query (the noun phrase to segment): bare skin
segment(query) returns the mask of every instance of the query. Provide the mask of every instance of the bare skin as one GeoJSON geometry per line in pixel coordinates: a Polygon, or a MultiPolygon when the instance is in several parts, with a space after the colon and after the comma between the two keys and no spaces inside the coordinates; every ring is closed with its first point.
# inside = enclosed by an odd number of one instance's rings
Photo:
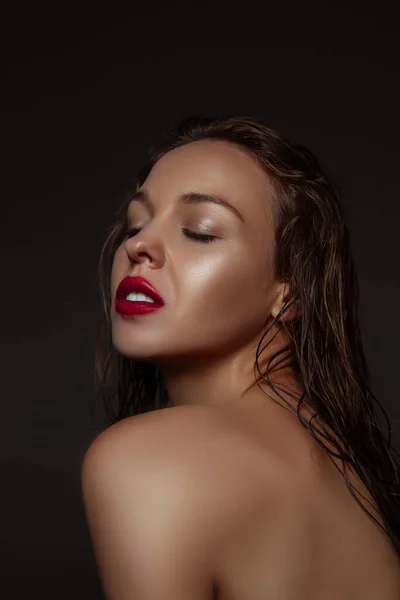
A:
{"type": "MultiPolygon", "coordinates": [[[[173,407],[202,406],[208,414],[204,421],[193,419],[186,429],[187,435],[206,439],[211,416],[225,441],[214,457],[216,463],[224,457],[231,456],[232,482],[245,481],[245,485],[225,489],[235,502],[247,504],[251,515],[233,529],[229,540],[220,540],[215,555],[215,568],[220,587],[219,600],[315,600],[396,600],[400,595],[400,572],[398,559],[384,535],[352,498],[341,476],[319,446],[305,431],[296,418],[253,386],[256,348],[267,325],[284,305],[290,291],[287,282],[275,281],[272,266],[274,248],[273,221],[273,191],[269,179],[253,158],[242,149],[226,142],[206,140],[190,144],[168,153],[154,167],[142,187],[151,204],[134,200],[128,208],[128,227],[142,227],[140,232],[126,240],[116,252],[111,279],[113,343],[119,353],[133,359],[153,362],[159,366],[173,407]],[[149,315],[123,318],[113,309],[116,287],[126,275],[143,276],[158,290],[166,303],[162,309],[149,315]],[[272,456],[276,459],[277,472],[285,473],[293,482],[287,489],[290,502],[283,519],[276,519],[276,528],[271,534],[271,519],[265,508],[269,491],[266,486],[265,470],[272,456]],[[186,192],[206,193],[225,198],[240,214],[212,203],[182,204],[178,199],[186,192]],[[182,231],[184,227],[201,234],[218,236],[214,242],[206,243],[187,238],[182,231]]],[[[270,356],[289,342],[276,324],[263,344],[277,334],[260,356],[259,365],[263,372],[270,356]]],[[[272,372],[271,380],[302,393],[292,374],[290,357],[272,372]]],[[[184,434],[176,440],[177,456],[185,452],[187,445],[184,434]]],[[[355,474],[350,474],[350,481],[372,501],[370,496],[355,474]]]]}
{"type": "MultiPolygon", "coordinates": [[[[135,496],[130,490],[162,477],[173,483],[172,489],[175,499],[184,498],[184,502],[172,518],[177,521],[182,507],[191,532],[182,566],[182,574],[201,573],[199,587],[186,594],[180,589],[181,575],[166,592],[162,583],[149,595],[147,588],[138,598],[191,598],[225,600],[398,600],[400,590],[400,561],[386,535],[363,511],[350,494],[341,475],[328,459],[326,454],[303,429],[294,416],[277,404],[265,402],[258,392],[252,391],[246,396],[247,404],[224,406],[186,405],[164,409],[125,419],[106,430],[102,435],[89,470],[86,504],[94,538],[94,547],[108,599],[133,598],[133,582],[131,595],[121,595],[121,587],[132,574],[133,558],[148,541],[145,533],[139,546],[132,545],[125,532],[132,530],[132,520],[139,517],[134,510],[135,496]],[[146,457],[145,468],[139,478],[136,467],[138,456],[146,457]],[[122,562],[126,572],[118,586],[113,582],[122,562]]],[[[171,495],[170,483],[151,488],[157,500],[157,511],[163,512],[163,495],[171,495]]],[[[159,563],[149,558],[142,566],[149,576],[160,573],[159,563]]],[[[350,473],[350,481],[368,500],[373,500],[356,475],[350,473]]],[[[164,551],[161,565],[169,558],[164,551]]],[[[167,543],[162,536],[155,539],[167,543]]],[[[169,562],[175,571],[175,561],[169,562]]],[[[154,508],[149,521],[154,519],[154,508]]]]}
{"type": "MultiPolygon", "coordinates": [[[[400,562],[389,539],[356,502],[345,485],[342,463],[337,459],[332,460],[340,470],[335,468],[325,452],[299,424],[296,417],[276,404],[264,402],[257,391],[253,391],[248,398],[251,408],[232,410],[222,409],[219,416],[222,430],[235,431],[234,437],[225,434],[226,450],[231,457],[233,468],[236,472],[235,484],[231,491],[232,497],[237,496],[237,481],[244,483],[241,498],[248,498],[248,511],[242,508],[243,520],[224,541],[216,554],[217,573],[220,585],[219,600],[260,600],[264,598],[295,600],[395,600],[400,597],[400,562]],[[277,474],[285,473],[288,483],[282,486],[282,505],[286,497],[291,498],[284,510],[271,521],[271,512],[268,508],[271,491],[270,479],[266,475],[270,467],[271,456],[275,457],[277,474]]],[[[356,473],[348,469],[348,479],[360,494],[359,499],[378,521],[384,525],[373,498],[356,473]]]]}

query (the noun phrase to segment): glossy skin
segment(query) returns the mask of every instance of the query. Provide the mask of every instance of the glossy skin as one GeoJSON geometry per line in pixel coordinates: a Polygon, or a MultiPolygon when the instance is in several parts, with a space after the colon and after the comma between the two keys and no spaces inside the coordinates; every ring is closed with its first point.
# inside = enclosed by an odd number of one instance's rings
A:
{"type": "MultiPolygon", "coordinates": [[[[287,285],[274,279],[272,261],[274,249],[273,194],[270,179],[253,157],[240,147],[224,141],[205,140],[186,145],[170,152],[159,160],[140,189],[148,195],[152,206],[136,200],[130,203],[128,211],[128,228],[142,228],[122,243],[115,255],[112,272],[112,307],[113,343],[118,352],[130,358],[156,363],[162,371],[165,385],[173,405],[194,404],[218,405],[240,401],[242,393],[254,382],[254,363],[257,345],[269,321],[280,309],[289,290],[287,285]],[[165,300],[165,307],[151,314],[125,318],[114,311],[114,300],[117,286],[126,275],[142,275],[153,285],[165,300]],[[224,197],[241,215],[241,219],[229,208],[211,203],[187,204],[178,201],[181,195],[189,192],[199,192],[224,197]],[[202,235],[216,236],[210,243],[188,237],[183,229],[202,235]]],[[[259,360],[261,368],[270,355],[287,342],[281,331],[259,360]]],[[[287,362],[275,376],[290,382],[290,368],[287,362]]]]}
{"type": "MultiPolygon", "coordinates": [[[[126,418],[105,430],[94,442],[86,455],[82,471],[83,498],[101,582],[107,600],[274,600],[398,600],[400,596],[400,562],[387,538],[351,497],[343,478],[320,448],[288,412],[272,403],[256,411],[228,411],[225,407],[190,405],[168,408],[126,418]]],[[[357,477],[351,475],[351,481],[365,498],[372,499],[357,477]]]]}

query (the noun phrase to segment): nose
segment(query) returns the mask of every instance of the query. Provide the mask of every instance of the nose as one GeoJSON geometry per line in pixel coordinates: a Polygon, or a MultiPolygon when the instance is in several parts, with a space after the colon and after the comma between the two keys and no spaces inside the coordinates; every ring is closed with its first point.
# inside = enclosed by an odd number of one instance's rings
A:
{"type": "Polygon", "coordinates": [[[152,268],[161,268],[165,262],[165,251],[161,239],[156,237],[152,234],[148,233],[145,237],[141,230],[137,235],[127,240],[125,246],[128,257],[132,262],[139,264],[146,264],[152,268]]]}

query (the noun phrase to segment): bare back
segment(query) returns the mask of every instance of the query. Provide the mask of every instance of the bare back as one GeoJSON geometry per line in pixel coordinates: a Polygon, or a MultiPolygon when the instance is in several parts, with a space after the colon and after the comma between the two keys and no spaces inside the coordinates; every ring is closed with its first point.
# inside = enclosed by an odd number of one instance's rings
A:
{"type": "MultiPolygon", "coordinates": [[[[271,413],[260,411],[239,414],[221,411],[219,424],[221,428],[221,456],[231,456],[233,479],[226,479],[232,501],[240,504],[243,518],[221,544],[216,553],[216,578],[218,582],[218,600],[375,600],[398,600],[400,596],[400,561],[389,539],[357,503],[348,490],[342,475],[331,462],[326,453],[288,412],[278,408],[271,427],[271,413]],[[270,478],[266,476],[271,466],[271,453],[275,455],[280,472],[287,480],[287,499],[283,501],[284,507],[271,519],[270,508],[270,478]]],[[[356,475],[349,472],[348,476],[353,485],[374,505],[372,497],[356,475]]],[[[382,525],[379,513],[360,497],[364,504],[382,525]]]]}

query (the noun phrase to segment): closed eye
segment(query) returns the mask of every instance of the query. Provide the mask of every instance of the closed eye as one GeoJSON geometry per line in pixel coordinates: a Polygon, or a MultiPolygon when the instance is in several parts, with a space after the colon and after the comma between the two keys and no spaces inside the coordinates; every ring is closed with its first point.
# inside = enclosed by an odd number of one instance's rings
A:
{"type": "Polygon", "coordinates": [[[199,234],[188,229],[184,228],[182,230],[187,237],[200,241],[204,243],[209,243],[216,240],[216,236],[201,234],[199,234]]]}
{"type": "MultiPolygon", "coordinates": [[[[182,229],[185,236],[192,239],[199,241],[202,243],[209,243],[215,241],[216,236],[201,234],[197,233],[185,228],[182,229]]],[[[126,232],[124,239],[128,239],[136,235],[142,228],[129,228],[126,232]]]]}

